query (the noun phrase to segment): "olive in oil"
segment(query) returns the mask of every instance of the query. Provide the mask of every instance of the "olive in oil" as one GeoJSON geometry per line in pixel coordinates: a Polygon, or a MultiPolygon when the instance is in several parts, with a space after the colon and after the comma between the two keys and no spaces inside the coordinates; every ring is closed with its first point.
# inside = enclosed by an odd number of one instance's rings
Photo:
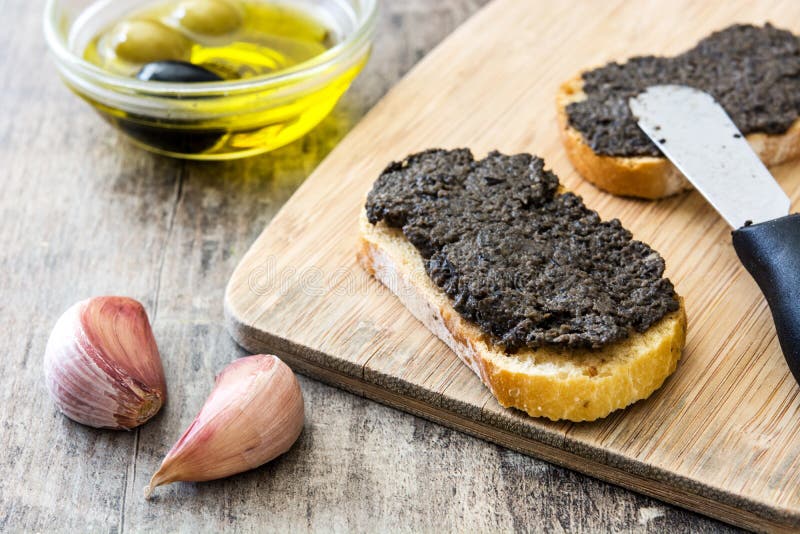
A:
{"type": "MultiPolygon", "coordinates": [[[[164,0],[151,3],[111,23],[91,39],[83,52],[83,58],[111,74],[147,80],[143,73],[156,71],[168,73],[171,64],[207,71],[212,78],[227,81],[252,81],[250,88],[227,90],[217,88],[199,96],[186,96],[176,91],[166,113],[155,114],[120,109],[95,101],[91,102],[104,116],[149,149],[166,154],[199,159],[223,159],[259,153],[279,147],[303,135],[327,115],[363,66],[366,56],[345,67],[315,74],[324,81],[316,84],[303,73],[301,65],[321,55],[337,43],[337,35],[312,15],[283,3],[272,3],[267,0],[164,0]],[[293,72],[298,73],[282,81],[260,84],[258,78],[293,72]]],[[[162,101],[171,96],[157,93],[162,101]]],[[[196,81],[209,81],[208,75],[196,81]]]]}

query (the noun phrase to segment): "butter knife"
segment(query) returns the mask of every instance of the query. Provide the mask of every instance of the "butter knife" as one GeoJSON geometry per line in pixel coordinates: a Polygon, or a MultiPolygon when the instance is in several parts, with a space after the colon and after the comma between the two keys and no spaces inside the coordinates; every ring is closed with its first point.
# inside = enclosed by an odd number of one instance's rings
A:
{"type": "Polygon", "coordinates": [[[758,284],[770,308],[783,354],[794,377],[800,384],[800,214],[789,214],[790,201],[722,107],[707,93],[690,87],[675,85],[652,86],[629,101],[629,105],[641,128],[668,158],[733,228],[732,242],[739,259],[758,284]]]}

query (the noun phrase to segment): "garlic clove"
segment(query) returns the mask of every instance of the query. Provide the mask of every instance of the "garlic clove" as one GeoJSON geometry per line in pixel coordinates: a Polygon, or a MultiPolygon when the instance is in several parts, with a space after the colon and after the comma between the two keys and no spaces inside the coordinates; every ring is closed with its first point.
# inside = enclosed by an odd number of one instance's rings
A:
{"type": "Polygon", "coordinates": [[[288,451],[300,435],[304,422],[304,406],[302,392],[292,370],[275,355],[255,355],[239,359],[228,365],[217,377],[215,386],[196,418],[169,452],[145,489],[147,499],[155,487],[177,481],[204,481],[221,478],[255,468],[288,451]]]}
{"type": "Polygon", "coordinates": [[[144,423],[159,411],[166,398],[166,385],[160,356],[146,312],[138,301],[125,297],[108,296],[92,298],[76,303],[59,318],[49,338],[45,353],[44,369],[47,387],[59,410],[71,419],[92,427],[118,429],[131,429],[144,423]]]}

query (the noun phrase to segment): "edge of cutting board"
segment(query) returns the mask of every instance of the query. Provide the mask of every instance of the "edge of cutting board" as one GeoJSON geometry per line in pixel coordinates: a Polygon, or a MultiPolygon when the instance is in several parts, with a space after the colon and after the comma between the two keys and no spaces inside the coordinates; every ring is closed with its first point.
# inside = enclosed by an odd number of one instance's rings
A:
{"type": "Polygon", "coordinates": [[[377,376],[372,379],[363,378],[317,365],[314,361],[332,357],[312,349],[260,331],[249,326],[236,316],[229,305],[226,290],[225,309],[226,327],[237,344],[254,354],[268,352],[278,356],[297,372],[352,393],[502,446],[594,477],[725,522],[753,530],[777,532],[795,532],[800,523],[800,516],[783,509],[773,508],[649,465],[587,445],[544,429],[539,432],[522,434],[511,418],[488,418],[481,414],[474,414],[474,407],[443,397],[433,399],[413,383],[395,377],[377,376]],[[668,481],[680,491],[670,491],[670,487],[658,483],[668,481]],[[560,447],[553,444],[560,441],[560,447]]]}

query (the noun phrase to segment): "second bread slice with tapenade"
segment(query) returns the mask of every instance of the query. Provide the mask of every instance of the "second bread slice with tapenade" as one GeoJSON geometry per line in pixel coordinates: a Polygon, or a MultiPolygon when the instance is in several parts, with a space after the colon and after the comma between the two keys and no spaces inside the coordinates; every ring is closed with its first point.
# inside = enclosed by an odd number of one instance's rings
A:
{"type": "Polygon", "coordinates": [[[639,128],[628,105],[628,100],[653,85],[668,84],[688,85],[709,92],[719,101],[766,165],[776,165],[800,157],[800,38],[790,32],[767,25],[734,25],[708,36],[691,49],[674,57],[645,56],[632,58],[622,64],[613,62],[584,72],[562,84],[556,98],[558,116],[564,144],[570,160],[582,176],[602,189],[614,194],[654,199],[672,195],[691,187],[677,168],[661,154],[660,150],[639,128]]]}
{"type": "Polygon", "coordinates": [[[576,196],[561,189],[555,174],[545,170],[543,160],[526,154],[507,156],[495,152],[477,162],[469,150],[429,150],[389,165],[374,184],[360,220],[361,243],[360,264],[391,289],[420,321],[447,344],[475,372],[503,406],[518,408],[533,416],[580,421],[595,420],[652,394],[675,369],[685,342],[685,312],[669,280],[663,277],[664,260],[648,246],[633,239],[617,220],[603,221],[576,196]]]}

